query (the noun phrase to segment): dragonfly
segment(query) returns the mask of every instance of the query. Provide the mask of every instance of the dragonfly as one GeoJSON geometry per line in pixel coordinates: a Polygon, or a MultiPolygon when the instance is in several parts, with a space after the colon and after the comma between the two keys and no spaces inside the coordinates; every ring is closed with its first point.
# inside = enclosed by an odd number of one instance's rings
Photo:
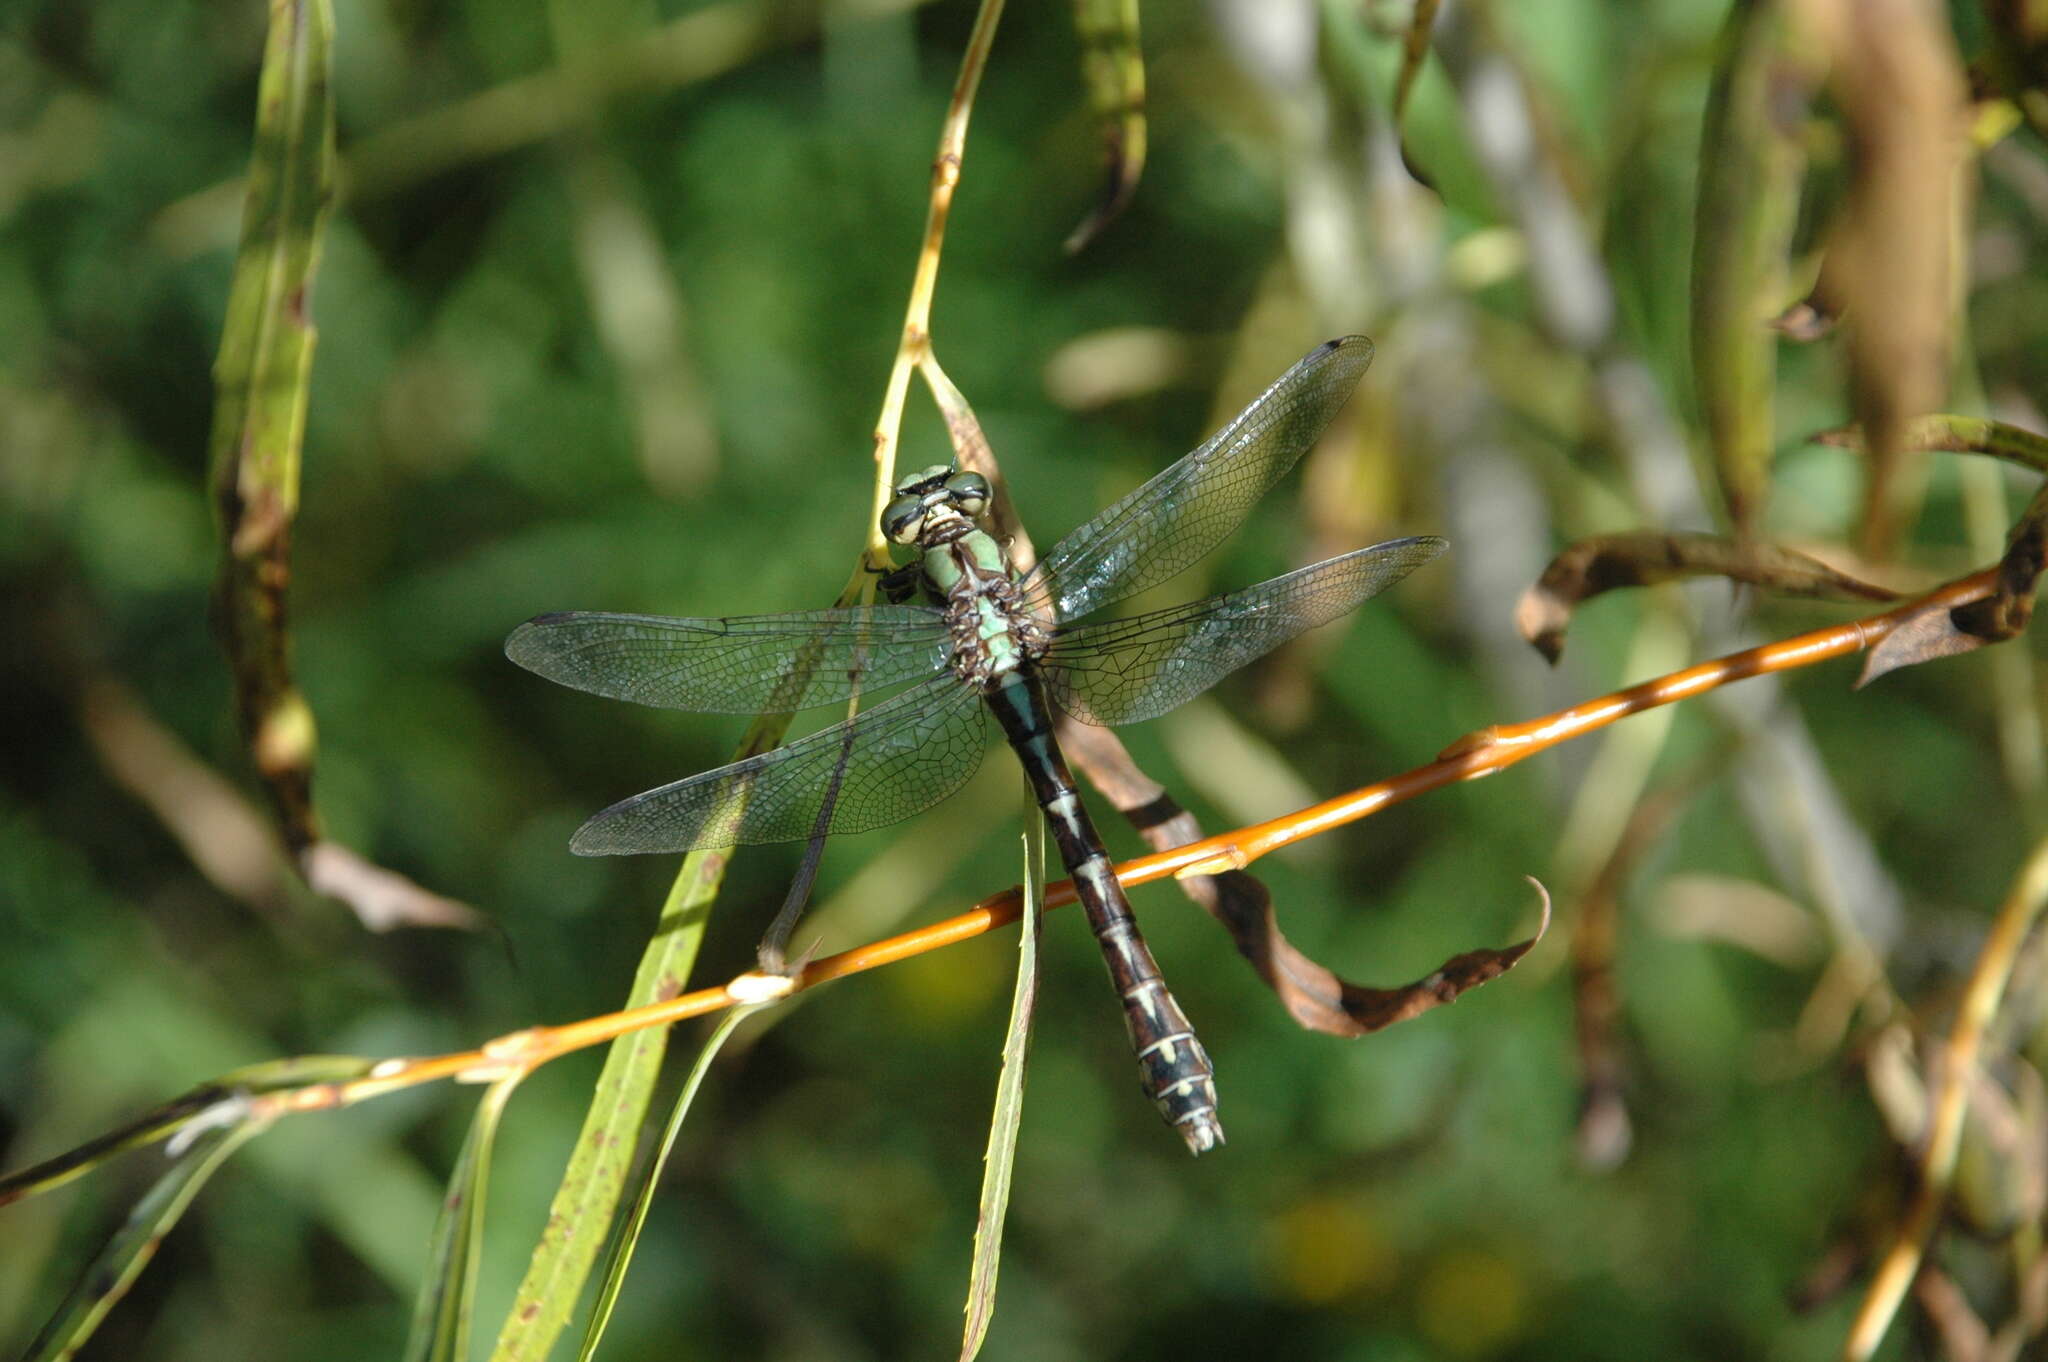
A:
{"type": "Polygon", "coordinates": [[[1216,547],[1324,432],[1371,362],[1372,342],[1356,336],[1329,341],[1304,357],[1212,438],[1064,538],[1024,573],[983,522],[993,493],[982,474],[939,465],[901,479],[879,520],[884,536],[916,556],[883,578],[877,605],[716,619],[572,611],[537,616],[509,635],[505,652],[518,665],[577,690],[658,707],[717,713],[796,712],[904,686],[892,696],[788,745],[633,796],[595,814],[572,837],[571,850],[586,855],[674,852],[862,833],[907,818],[953,794],[979,767],[990,713],[1018,756],[1107,964],[1146,1094],[1196,1155],[1223,1144],[1212,1063],[1148,948],[1053,734],[1054,711],[1101,726],[1139,722],[1169,711],[1303,631],[1338,618],[1441,553],[1447,542],[1428,536],[1395,539],[1321,561],[1251,587],[1121,618],[1084,618],[1176,576],[1216,547]]]}

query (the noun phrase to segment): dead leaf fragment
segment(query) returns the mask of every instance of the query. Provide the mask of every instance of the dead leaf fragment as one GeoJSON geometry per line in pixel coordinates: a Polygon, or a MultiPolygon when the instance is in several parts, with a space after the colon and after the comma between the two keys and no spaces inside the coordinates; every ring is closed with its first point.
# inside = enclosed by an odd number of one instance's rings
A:
{"type": "Polygon", "coordinates": [[[1619,588],[1643,586],[1695,576],[1721,576],[1778,594],[1819,599],[1889,601],[1898,594],[1844,574],[1800,552],[1766,543],[1705,534],[1644,532],[1589,538],[1571,546],[1557,556],[1516,605],[1515,623],[1525,638],[1554,665],[1561,654],[1565,630],[1575,608],[1589,598],[1619,588]]]}

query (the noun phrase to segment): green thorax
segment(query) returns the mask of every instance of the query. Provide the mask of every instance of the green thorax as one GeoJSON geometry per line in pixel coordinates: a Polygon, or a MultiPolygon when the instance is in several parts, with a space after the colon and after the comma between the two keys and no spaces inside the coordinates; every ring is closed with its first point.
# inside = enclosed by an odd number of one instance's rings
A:
{"type": "Polygon", "coordinates": [[[975,527],[947,542],[925,547],[922,561],[923,575],[935,603],[954,611],[970,600],[974,611],[976,636],[987,655],[986,670],[991,677],[1013,671],[1025,657],[1018,621],[1010,608],[986,587],[991,581],[1014,582],[1015,576],[1004,550],[987,532],[975,527]]]}

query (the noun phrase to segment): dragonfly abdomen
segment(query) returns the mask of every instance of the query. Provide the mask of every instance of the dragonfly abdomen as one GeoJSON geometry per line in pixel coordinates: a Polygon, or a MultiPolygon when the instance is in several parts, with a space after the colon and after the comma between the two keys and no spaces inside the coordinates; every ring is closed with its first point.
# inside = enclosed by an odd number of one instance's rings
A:
{"type": "Polygon", "coordinates": [[[1223,1143],[1211,1062],[1145,943],[1051,731],[1049,709],[1037,675],[1027,667],[1008,674],[985,695],[1025,769],[1100,947],[1121,1003],[1131,1046],[1139,1059],[1141,1087],[1197,1155],[1223,1143]]]}

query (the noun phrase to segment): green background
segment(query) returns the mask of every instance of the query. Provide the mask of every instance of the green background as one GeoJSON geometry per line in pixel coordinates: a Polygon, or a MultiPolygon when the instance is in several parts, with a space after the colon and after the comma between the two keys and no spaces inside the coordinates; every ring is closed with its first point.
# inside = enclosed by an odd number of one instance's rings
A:
{"type": "MultiPolygon", "coordinates": [[[[236,896],[206,876],[90,737],[108,685],[259,809],[208,614],[216,545],[204,480],[211,378],[231,263],[265,15],[259,3],[8,0],[0,19],[0,1165],[19,1168],[219,1071],[286,1053],[424,1054],[617,1005],[674,867],[669,858],[575,860],[565,843],[582,816],[621,796],[723,762],[745,721],[639,710],[554,688],[503,661],[501,638],[531,613],[576,608],[732,615],[827,605],[866,538],[873,428],[916,254],[930,158],[972,7],[776,6],[784,36],[706,80],[590,101],[563,135],[409,173],[351,197],[329,223],[292,595],[298,674],[321,727],[317,796],[333,837],[488,916],[497,932],[367,931],[304,891],[236,896]]],[[[1389,986],[1528,931],[1533,873],[1559,889],[1560,927],[1503,982],[1378,1036],[1346,1042],[1297,1030],[1212,924],[1165,885],[1135,895],[1148,935],[1217,1062],[1229,1148],[1193,1163],[1140,1099],[1092,944],[1071,912],[1053,918],[991,1358],[1819,1358],[1836,1349],[1856,1292],[1796,1314],[1790,1297],[1832,1244],[1875,1243],[1902,1181],[1862,1069],[1867,1030],[1814,992],[1856,942],[1937,1022],[2029,840],[2029,801],[1999,745],[2041,698],[2025,642],[1850,689],[1850,661],[1792,677],[1770,708],[1810,748],[1832,822],[1784,774],[1791,748],[1702,703],[1397,809],[1259,865],[1295,941],[1346,976],[1389,986]],[[1586,882],[1571,829],[1601,853],[1647,790],[1684,794],[1621,874],[1620,1029],[1634,1146],[1610,1171],[1579,1159],[1569,929],[1586,882]],[[1878,885],[1817,888],[1812,864],[1874,866],[1878,885]]],[[[1160,602],[1242,583],[1381,537],[1442,532],[1452,553],[1347,622],[1128,737],[1137,758],[1218,831],[1418,765],[1460,735],[1850,611],[1699,588],[1616,595],[1587,608],[1555,673],[1512,635],[1513,596],[1571,538],[1656,525],[1593,395],[1593,365],[1541,326],[1511,209],[1486,183],[1451,86],[1433,62],[1417,90],[1408,148],[1443,196],[1398,224],[1371,213],[1362,126],[1383,126],[1400,37],[1331,5],[1324,53],[1275,94],[1198,7],[1146,7],[1152,160],[1131,210],[1078,258],[1060,244],[1096,194],[1100,159],[1066,7],[1012,5],[977,104],[933,314],[938,353],[977,411],[1041,547],[1182,453],[1317,340],[1363,328],[1382,343],[1352,425],[1160,602]]],[[[1015,939],[1007,932],[824,989],[720,1063],[683,1135],[603,1354],[621,1359],[930,1357],[954,1348],[1015,939]]],[[[158,1359],[394,1357],[474,1089],[439,1087],[285,1124],[248,1147],[206,1193],[86,1355],[158,1359]]],[[[1572,1],[1500,16],[1503,44],[1543,100],[1619,309],[1617,338],[1704,470],[1685,333],[1694,179],[1719,6],[1572,1]]],[[[340,0],[335,77],[343,157],[406,120],[561,62],[595,62],[687,5],[340,0]]],[[[831,845],[818,892],[827,951],[953,913],[1018,878],[1016,780],[998,755],[971,789],[917,822],[831,845]]],[[[1968,384],[2023,424],[2043,361],[2041,146],[2016,133],[1973,207],[1968,384]]],[[[479,1321],[489,1338],[534,1239],[597,1066],[582,1055],[546,1067],[513,1099],[495,1162],[479,1321]]],[[[1850,538],[1860,485],[1854,456],[1802,438],[1848,418],[1840,350],[1831,342],[1781,352],[1777,490],[1765,530],[1806,546],[1850,538]]],[[[151,1173],[148,1153],[0,1215],[0,1338],[26,1339],[151,1173]]],[[[1927,584],[1994,558],[2002,526],[1965,503],[2018,492],[1940,461],[1892,582],[1927,584]]],[[[771,847],[734,861],[698,980],[738,972],[797,861],[771,847]]],[[[942,428],[915,389],[901,466],[947,458],[942,428]]],[[[1989,1249],[1965,1247],[1956,1269],[1999,1318],[1989,1249]]],[[[1105,813],[1119,857],[1140,846],[1105,813]]]]}

